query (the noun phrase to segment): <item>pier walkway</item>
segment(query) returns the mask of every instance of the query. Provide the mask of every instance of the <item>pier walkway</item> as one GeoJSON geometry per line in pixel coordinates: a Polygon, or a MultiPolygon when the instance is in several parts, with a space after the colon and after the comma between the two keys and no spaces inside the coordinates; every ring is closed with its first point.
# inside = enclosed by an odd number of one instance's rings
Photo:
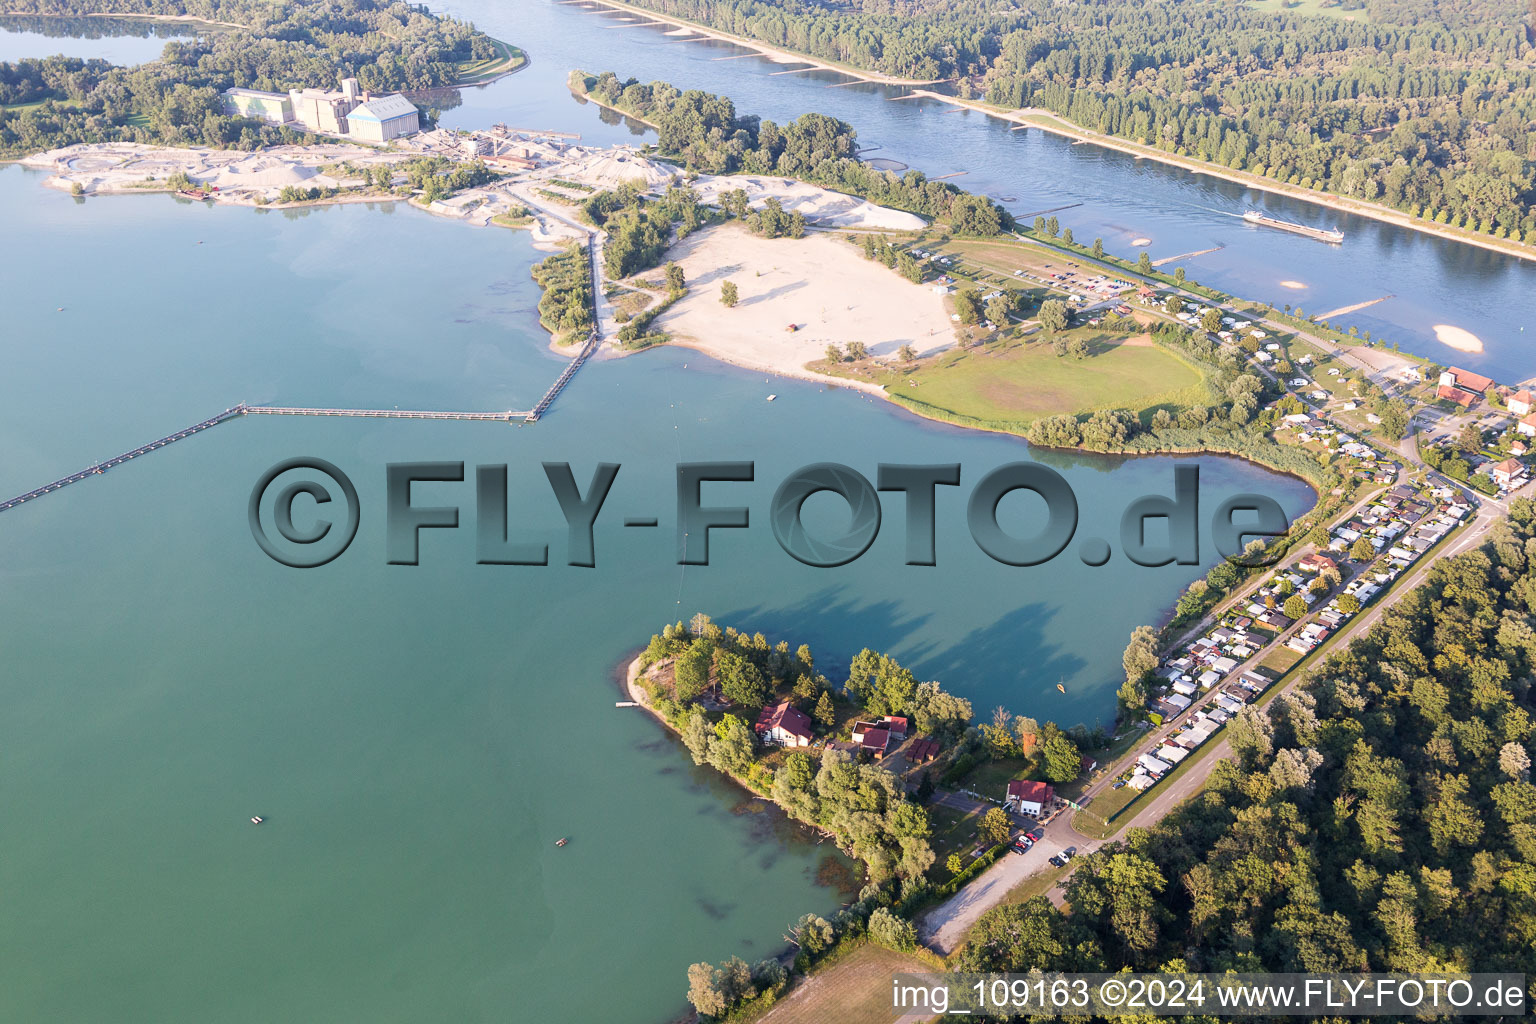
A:
{"type": "Polygon", "coordinates": [[[236,407],[245,415],[323,416],[410,419],[498,421],[502,422],[527,421],[532,414],[528,411],[484,412],[462,411],[435,411],[308,407],[254,406],[243,405],[236,407]]]}
{"type": "Polygon", "coordinates": [[[246,411],[246,406],[237,405],[214,416],[104,461],[0,503],[0,512],[9,509],[95,475],[99,475],[116,466],[217,425],[246,411]]]}
{"type": "Polygon", "coordinates": [[[591,285],[593,325],[591,332],[576,355],[565,367],[533,409],[522,411],[440,411],[314,407],[259,406],[240,403],[204,420],[0,503],[0,513],[96,475],[143,455],[242,415],[263,415],[505,422],[535,423],[546,413],[580,368],[602,343],[598,290],[602,279],[599,268],[600,246],[597,233],[583,228],[586,233],[589,281],[591,285]]]}
{"type": "Polygon", "coordinates": [[[599,265],[600,247],[596,233],[588,231],[586,245],[588,256],[589,290],[591,296],[592,330],[577,354],[567,365],[535,407],[526,415],[526,422],[536,422],[548,409],[592,353],[596,351],[602,341],[601,316],[598,297],[601,280],[599,265]]]}

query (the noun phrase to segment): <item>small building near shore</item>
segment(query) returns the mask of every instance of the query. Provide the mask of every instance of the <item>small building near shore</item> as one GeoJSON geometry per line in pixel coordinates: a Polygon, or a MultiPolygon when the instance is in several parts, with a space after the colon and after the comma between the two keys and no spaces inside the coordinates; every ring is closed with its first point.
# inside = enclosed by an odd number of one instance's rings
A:
{"type": "Polygon", "coordinates": [[[1439,385],[1459,388],[1482,395],[1495,382],[1489,377],[1456,367],[1450,367],[1440,375],[1439,385]]]}
{"type": "Polygon", "coordinates": [[[1015,779],[1007,784],[1005,806],[1013,806],[1021,813],[1037,818],[1050,803],[1054,796],[1054,789],[1050,784],[1038,781],[1015,779]]]}
{"type": "Polygon", "coordinates": [[[787,700],[777,705],[765,707],[757,720],[755,730],[766,742],[789,746],[803,747],[810,745],[813,737],[811,719],[787,700]]]}

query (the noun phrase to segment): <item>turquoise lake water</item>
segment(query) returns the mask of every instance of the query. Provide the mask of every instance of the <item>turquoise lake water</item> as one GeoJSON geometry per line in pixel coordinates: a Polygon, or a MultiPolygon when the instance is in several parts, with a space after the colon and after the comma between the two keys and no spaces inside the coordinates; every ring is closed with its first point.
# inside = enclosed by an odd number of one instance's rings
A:
{"type": "MultiPolygon", "coordinates": [[[[662,623],[697,611],[814,647],[830,674],[863,644],[884,648],[977,701],[1068,723],[1109,717],[1124,637],[1165,610],[1191,569],[1087,568],[1069,555],[1039,569],[1009,569],[979,554],[962,527],[966,488],[939,496],[939,567],[904,567],[899,501],[870,553],[842,570],[812,570],[782,554],[766,525],[766,505],[779,479],[809,460],[845,461],[873,477],[877,462],[961,461],[968,481],[1028,453],[1022,442],[924,423],[859,394],[736,371],[689,352],[667,350],[591,364],[540,424],[240,418],[0,517],[0,651],[4,651],[0,867],[0,1018],[31,1021],[528,1020],[654,1022],[680,1010],[690,961],[768,955],[799,912],[834,909],[840,897],[813,882],[821,854],[768,814],[740,814],[741,795],[696,769],[647,716],[614,708],[613,667],[662,623]],[[465,529],[428,533],[418,568],[384,564],[384,464],[428,458],[511,464],[513,520],[549,540],[554,566],[525,568],[475,566],[471,485],[419,485],[418,502],[463,505],[465,529]],[[294,454],[328,458],[356,480],[364,514],[353,548],[318,571],[287,570],[260,554],[246,526],[245,500],[263,469],[294,454]],[[673,464],[701,459],[756,459],[758,482],[706,497],[753,507],[754,529],[717,534],[711,567],[675,566],[673,464]],[[569,460],[583,485],[597,460],[623,464],[597,531],[597,568],[565,567],[565,529],[538,463],[569,460]],[[658,515],[657,531],[624,530],[623,515],[658,515]]],[[[160,195],[75,201],[15,166],[0,170],[0,223],[29,242],[0,251],[9,300],[0,358],[0,492],[17,493],[242,401],[495,410],[532,404],[561,366],[534,322],[533,250],[522,233],[464,227],[397,206],[345,206],[292,214],[203,207],[160,195]]],[[[1077,489],[1085,535],[1110,536],[1128,495],[1170,488],[1173,460],[1049,457],[1077,489]]],[[[1206,497],[1251,489],[1277,496],[1293,515],[1311,501],[1305,486],[1228,459],[1201,459],[1206,497]]]]}

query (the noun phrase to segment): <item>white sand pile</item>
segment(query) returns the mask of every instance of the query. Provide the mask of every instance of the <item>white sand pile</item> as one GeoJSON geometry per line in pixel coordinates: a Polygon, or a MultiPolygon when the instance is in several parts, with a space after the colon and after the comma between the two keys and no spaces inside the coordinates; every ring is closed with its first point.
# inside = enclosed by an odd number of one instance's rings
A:
{"type": "Polygon", "coordinates": [[[1146,237],[1139,237],[1132,240],[1130,244],[1134,247],[1143,247],[1150,246],[1151,242],[1151,239],[1146,237]]]}
{"type": "Polygon", "coordinates": [[[278,160],[263,156],[253,156],[248,159],[220,167],[208,174],[195,175],[201,180],[209,182],[223,188],[243,188],[280,187],[305,182],[317,175],[318,169],[287,161],[278,160]]]}
{"type": "Polygon", "coordinates": [[[1292,280],[1281,280],[1279,283],[1280,286],[1291,290],[1303,290],[1310,287],[1304,283],[1292,280]]]}
{"type": "Polygon", "coordinates": [[[1438,341],[1447,346],[1461,352],[1472,353],[1483,353],[1484,345],[1480,338],[1465,329],[1446,324],[1437,324],[1432,327],[1438,341]]]}
{"type": "Polygon", "coordinates": [[[591,152],[572,156],[569,161],[558,166],[558,177],[606,188],[614,187],[624,182],[643,181],[647,188],[662,187],[680,178],[680,172],[673,168],[622,149],[591,152]]]}

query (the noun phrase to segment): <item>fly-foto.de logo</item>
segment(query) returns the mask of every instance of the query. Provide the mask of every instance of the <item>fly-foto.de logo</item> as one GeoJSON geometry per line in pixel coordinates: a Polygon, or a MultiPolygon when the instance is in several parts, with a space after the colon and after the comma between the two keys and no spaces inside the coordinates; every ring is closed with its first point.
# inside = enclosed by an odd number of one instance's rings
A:
{"type": "MultiPolygon", "coordinates": [[[[905,564],[935,566],[937,489],[962,486],[961,464],[878,464],[874,479],[847,465],[822,461],[799,468],[780,481],[763,512],[783,552],[809,566],[829,568],[850,564],[868,552],[882,526],[882,492],[905,507],[905,564]],[[820,493],[835,495],[848,507],[847,525],[834,532],[812,529],[803,516],[806,500],[820,493]]],[[[435,461],[384,464],[384,554],[389,565],[418,565],[422,530],[460,530],[463,511],[470,510],[478,565],[548,566],[549,545],[509,523],[509,465],[435,461]],[[456,504],[423,504],[412,491],[415,484],[462,484],[463,500],[456,504]]],[[[1145,494],[1128,501],[1120,517],[1118,551],[1131,562],[1146,567],[1199,564],[1202,521],[1217,552],[1227,560],[1253,567],[1274,560],[1266,541],[1285,535],[1290,524],[1280,504],[1265,495],[1248,493],[1225,497],[1202,519],[1198,465],[1175,465],[1169,494],[1145,494]]],[[[1014,462],[986,471],[969,492],[964,519],[973,542],[992,559],[1011,566],[1036,566],[1062,555],[1077,540],[1075,552],[1085,565],[1106,565],[1117,548],[1105,537],[1078,537],[1079,505],[1072,487],[1059,472],[1034,462],[1014,462]],[[1029,530],[1009,532],[999,521],[999,504],[1015,492],[1029,492],[1045,503],[1043,515],[1030,516],[1029,530]]],[[[262,551],[283,565],[301,569],[323,566],[347,550],[357,535],[363,513],[357,489],[344,470],[320,458],[298,457],[278,463],[259,476],[246,507],[251,531],[262,551]]],[[[709,565],[713,532],[753,527],[753,508],[731,497],[734,488],[757,481],[752,461],[683,462],[676,465],[676,562],[682,565],[709,565]]],[[[564,518],[568,532],[566,565],[590,568],[598,565],[594,531],[622,466],[599,462],[582,484],[568,462],[545,462],[521,484],[546,490],[564,518]]],[[[652,508],[621,517],[624,527],[658,528],[660,519],[652,508]]]]}

